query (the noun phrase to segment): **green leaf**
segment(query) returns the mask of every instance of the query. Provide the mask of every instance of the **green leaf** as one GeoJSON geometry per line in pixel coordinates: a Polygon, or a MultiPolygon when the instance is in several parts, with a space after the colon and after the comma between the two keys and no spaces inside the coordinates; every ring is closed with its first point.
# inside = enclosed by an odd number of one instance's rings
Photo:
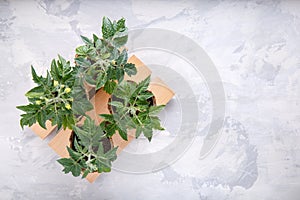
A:
{"type": "Polygon", "coordinates": [[[78,66],[85,67],[90,67],[91,66],[91,62],[86,59],[82,57],[79,57],[75,58],[75,61],[78,66]]]}
{"type": "Polygon", "coordinates": [[[150,76],[147,77],[147,78],[140,82],[137,86],[135,90],[134,95],[138,95],[142,92],[148,91],[147,90],[150,83],[150,76]]]}
{"type": "Polygon", "coordinates": [[[98,115],[104,119],[104,120],[109,122],[114,123],[114,119],[113,115],[109,114],[100,114],[98,115]]]}
{"type": "Polygon", "coordinates": [[[105,132],[107,137],[111,137],[116,133],[117,127],[117,126],[114,121],[112,122],[108,122],[108,123],[105,121],[104,120],[101,124],[101,127],[103,127],[103,129],[105,132]]]}
{"type": "Polygon", "coordinates": [[[113,101],[109,102],[109,105],[116,107],[121,108],[124,106],[121,102],[116,101],[113,101]]]}
{"type": "Polygon", "coordinates": [[[113,29],[113,25],[110,19],[106,17],[103,17],[102,24],[102,35],[104,39],[108,39],[108,38],[113,36],[115,32],[114,27],[113,29]]]}
{"type": "Polygon", "coordinates": [[[58,56],[59,60],[62,65],[63,66],[67,65],[67,61],[60,55],[58,53],[58,56]]]}
{"type": "Polygon", "coordinates": [[[70,166],[74,163],[73,162],[70,158],[62,158],[58,160],[57,160],[61,165],[66,166],[70,166]]]}
{"type": "Polygon", "coordinates": [[[80,36],[83,42],[87,45],[93,46],[93,44],[90,39],[86,37],[81,35],[82,36],[80,36]]]}
{"type": "Polygon", "coordinates": [[[96,90],[97,90],[104,86],[104,85],[107,81],[107,77],[105,73],[100,73],[102,74],[99,74],[96,80],[96,90]]]}
{"type": "Polygon", "coordinates": [[[125,32],[119,32],[115,33],[112,40],[114,45],[117,47],[119,47],[123,46],[127,43],[128,39],[128,35],[127,31],[123,31],[125,32]]]}
{"type": "Polygon", "coordinates": [[[77,47],[75,51],[78,56],[86,56],[88,52],[89,49],[88,48],[85,44],[84,46],[81,46],[77,47]]]}
{"type": "Polygon", "coordinates": [[[160,121],[160,119],[156,116],[152,116],[150,117],[151,121],[151,126],[153,129],[160,130],[166,130],[161,126],[160,121]]]}
{"type": "Polygon", "coordinates": [[[46,84],[49,88],[52,84],[52,79],[49,71],[47,69],[47,73],[45,81],[47,81],[43,84],[46,84]]]}
{"type": "Polygon", "coordinates": [[[104,50],[104,48],[102,40],[99,39],[95,42],[95,46],[96,50],[104,50]]]}
{"type": "Polygon", "coordinates": [[[91,139],[90,138],[90,132],[82,129],[83,128],[80,128],[76,126],[74,126],[73,129],[75,133],[78,137],[80,140],[80,144],[84,146],[84,147],[88,147],[90,143],[91,139]]]}
{"type": "Polygon", "coordinates": [[[89,171],[87,170],[85,170],[82,176],[82,178],[86,178],[89,173],[89,171]]]}
{"type": "Polygon", "coordinates": [[[37,86],[29,90],[25,95],[25,96],[29,95],[30,96],[29,92],[30,93],[44,93],[45,91],[44,87],[40,85],[37,86]]]}
{"type": "Polygon", "coordinates": [[[121,83],[123,81],[124,77],[124,70],[123,70],[119,68],[114,69],[116,70],[116,78],[118,81],[118,83],[121,83]]]}
{"type": "Polygon", "coordinates": [[[111,161],[112,161],[116,160],[117,156],[116,154],[118,147],[116,147],[110,150],[106,153],[105,154],[105,155],[107,158],[108,159],[111,161]]]}
{"type": "Polygon", "coordinates": [[[21,116],[22,118],[20,120],[20,124],[22,128],[23,129],[25,125],[32,126],[35,122],[36,124],[36,113],[28,113],[26,114],[22,114],[21,116]]]}
{"type": "Polygon", "coordinates": [[[73,113],[65,116],[67,121],[67,126],[64,127],[65,130],[67,128],[72,129],[73,125],[75,125],[76,121],[74,116],[73,113]]]}
{"type": "Polygon", "coordinates": [[[96,161],[96,165],[98,169],[98,171],[99,173],[104,172],[110,172],[111,170],[111,165],[109,161],[100,159],[97,159],[96,161]]]}
{"type": "Polygon", "coordinates": [[[137,138],[141,135],[142,131],[142,129],[139,125],[136,129],[136,138],[137,138]]]}
{"type": "Polygon", "coordinates": [[[50,73],[52,77],[56,80],[60,80],[60,73],[56,64],[56,62],[54,58],[51,63],[51,68],[50,73]]]}
{"type": "Polygon", "coordinates": [[[84,76],[86,82],[91,85],[96,85],[97,83],[98,82],[94,79],[94,75],[92,75],[86,74],[85,77],[84,76]]]}
{"type": "Polygon", "coordinates": [[[40,107],[39,105],[32,104],[28,104],[30,105],[20,106],[15,107],[25,112],[30,113],[34,113],[41,108],[40,107]]]}
{"type": "Polygon", "coordinates": [[[93,34],[93,42],[96,43],[99,39],[97,35],[93,34]]]}
{"type": "Polygon", "coordinates": [[[82,99],[78,99],[74,100],[72,107],[72,110],[74,114],[85,115],[86,112],[92,110],[93,108],[93,106],[90,101],[85,98],[80,98],[82,99]]]}
{"type": "Polygon", "coordinates": [[[119,134],[122,138],[123,139],[127,141],[128,140],[127,136],[127,132],[121,129],[122,128],[117,128],[119,134]]]}
{"type": "Polygon", "coordinates": [[[76,176],[80,176],[81,172],[81,166],[73,160],[70,158],[60,158],[62,159],[57,160],[60,164],[64,166],[63,172],[64,171],[67,175],[67,173],[71,172],[73,176],[78,177],[76,176]]]}
{"type": "Polygon", "coordinates": [[[35,70],[31,64],[31,70],[33,81],[38,84],[41,82],[41,78],[37,75],[35,70]]]}
{"type": "Polygon", "coordinates": [[[38,92],[30,91],[26,93],[25,96],[29,98],[38,98],[42,96],[43,96],[44,93],[42,92],[38,92]]]}
{"type": "Polygon", "coordinates": [[[126,49],[123,49],[123,50],[118,57],[116,61],[117,61],[118,65],[125,64],[127,63],[128,58],[128,54],[126,49]]]}
{"type": "Polygon", "coordinates": [[[153,97],[153,94],[149,92],[149,93],[140,94],[138,97],[138,99],[143,100],[141,101],[146,100],[150,98],[153,97]]]}
{"type": "Polygon", "coordinates": [[[86,112],[91,110],[94,108],[93,106],[87,97],[85,92],[85,88],[84,87],[81,79],[78,79],[76,84],[73,88],[72,95],[73,99],[72,108],[73,113],[76,114],[82,115],[84,116],[86,112]]]}
{"type": "Polygon", "coordinates": [[[115,81],[107,81],[104,86],[104,90],[109,94],[112,94],[115,89],[117,85],[115,81]]]}
{"type": "Polygon", "coordinates": [[[72,158],[75,160],[78,160],[81,156],[81,154],[73,150],[69,147],[67,145],[67,149],[70,156],[72,158]]]}
{"type": "Polygon", "coordinates": [[[81,145],[88,148],[91,146],[98,146],[100,141],[104,135],[104,134],[100,126],[96,126],[95,121],[91,119],[91,118],[87,116],[82,127],[78,127],[74,126],[73,129],[80,140],[81,145]]]}
{"type": "Polygon", "coordinates": [[[151,106],[149,109],[149,115],[156,115],[160,112],[165,108],[165,105],[161,105],[157,106],[151,106]]]}
{"type": "Polygon", "coordinates": [[[117,26],[116,30],[120,32],[124,31],[126,28],[125,24],[125,20],[126,19],[122,18],[121,19],[117,21],[117,26]]]}
{"type": "Polygon", "coordinates": [[[152,134],[153,132],[151,128],[144,128],[143,131],[144,136],[150,141],[148,142],[150,142],[152,138],[152,134]]]}
{"type": "Polygon", "coordinates": [[[111,56],[111,53],[105,53],[101,55],[101,59],[104,59],[102,60],[107,59],[111,56]]]}
{"type": "Polygon", "coordinates": [[[71,169],[72,175],[76,177],[79,176],[80,176],[81,172],[81,166],[77,163],[75,163],[73,167],[71,169]]]}
{"type": "Polygon", "coordinates": [[[83,150],[82,146],[79,145],[77,140],[76,137],[74,137],[74,141],[72,142],[74,142],[74,146],[77,152],[83,152],[83,150]]]}
{"type": "Polygon", "coordinates": [[[47,119],[46,118],[46,114],[45,110],[40,111],[42,112],[38,112],[37,116],[37,120],[39,124],[42,128],[46,129],[46,125],[45,124],[47,119]]]}
{"type": "Polygon", "coordinates": [[[101,142],[97,144],[99,145],[98,146],[97,155],[102,157],[104,154],[104,150],[103,143],[101,142]]]}
{"type": "Polygon", "coordinates": [[[137,70],[134,64],[130,63],[127,63],[124,65],[124,69],[126,73],[130,76],[135,75],[137,72],[137,70]]]}

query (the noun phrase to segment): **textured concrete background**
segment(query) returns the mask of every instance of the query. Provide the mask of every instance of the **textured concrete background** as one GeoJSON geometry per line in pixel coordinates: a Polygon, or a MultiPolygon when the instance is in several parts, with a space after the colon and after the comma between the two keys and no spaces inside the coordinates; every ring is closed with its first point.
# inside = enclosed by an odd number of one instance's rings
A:
{"type": "MultiPolygon", "coordinates": [[[[134,1],[87,1],[79,0],[53,1],[47,0],[25,1],[0,1],[0,106],[2,113],[1,117],[0,136],[0,199],[203,199],[213,200],[234,199],[297,200],[300,196],[300,47],[300,1],[281,0],[265,1],[261,0],[251,1],[134,1]],[[140,175],[113,170],[110,174],[104,174],[93,184],[62,173],[62,167],[55,161],[58,157],[48,146],[47,141],[41,141],[29,129],[21,130],[19,126],[19,113],[14,106],[26,103],[24,93],[33,86],[30,75],[30,64],[34,65],[39,73],[45,73],[51,61],[58,53],[69,59],[73,57],[75,47],[81,44],[79,34],[90,36],[94,33],[100,34],[100,25],[102,16],[108,16],[114,19],[124,16],[130,29],[152,27],[172,30],[191,38],[206,51],[218,69],[224,86],[226,97],[226,115],[223,133],[214,150],[205,159],[199,159],[199,154],[205,133],[205,127],[210,121],[209,97],[204,94],[206,89],[198,90],[197,102],[203,104],[199,118],[201,123],[193,144],[177,162],[160,171],[140,175]]],[[[166,124],[167,131],[162,134],[166,137],[154,138],[153,143],[143,148],[144,141],[136,141],[128,147],[129,152],[146,152],[158,148],[162,148],[176,130],[176,122],[166,124]]],[[[161,54],[154,52],[144,58],[145,63],[160,59],[161,54]]],[[[165,122],[179,116],[164,115],[165,122]]],[[[188,63],[182,70],[189,69],[188,63]]]]}

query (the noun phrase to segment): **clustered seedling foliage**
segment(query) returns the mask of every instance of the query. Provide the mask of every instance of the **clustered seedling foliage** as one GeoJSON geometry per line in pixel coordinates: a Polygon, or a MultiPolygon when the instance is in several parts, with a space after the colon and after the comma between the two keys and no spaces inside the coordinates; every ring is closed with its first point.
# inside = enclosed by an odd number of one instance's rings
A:
{"type": "Polygon", "coordinates": [[[136,138],[138,138],[141,133],[151,141],[153,132],[154,129],[159,130],[165,130],[161,127],[159,118],[156,116],[164,107],[164,105],[156,106],[151,104],[153,96],[153,94],[147,90],[150,82],[150,76],[138,84],[134,82],[122,82],[113,93],[113,97],[111,102],[109,103],[112,107],[113,113],[111,114],[103,114],[99,115],[105,120],[101,122],[101,127],[105,130],[108,137],[111,137],[117,131],[124,140],[127,140],[127,130],[136,129],[136,138]]]}
{"type": "Polygon", "coordinates": [[[67,147],[70,157],[68,158],[62,158],[57,161],[64,166],[64,172],[67,173],[71,172],[73,176],[79,176],[83,172],[82,178],[86,177],[89,173],[96,172],[111,172],[111,162],[117,158],[116,152],[118,147],[113,148],[106,152],[105,152],[103,147],[102,140],[107,138],[100,126],[95,125],[95,121],[88,117],[84,120],[84,124],[82,127],[78,127],[74,126],[74,131],[79,139],[79,142],[75,137],[74,142],[75,149],[74,150],[68,147],[67,147]]]}
{"type": "Polygon", "coordinates": [[[75,60],[77,65],[81,68],[85,76],[85,81],[92,85],[95,85],[97,89],[104,87],[104,89],[107,93],[111,94],[117,86],[117,80],[120,84],[124,78],[124,74],[126,73],[130,76],[136,74],[136,69],[135,65],[131,63],[127,63],[128,57],[127,51],[124,45],[126,44],[128,37],[127,29],[125,26],[125,19],[121,19],[118,21],[111,22],[108,18],[103,18],[102,30],[102,34],[103,38],[100,38],[94,34],[92,40],[82,35],[81,37],[85,44],[76,48],[76,53],[78,56],[75,60]]]}
{"type": "Polygon", "coordinates": [[[143,134],[150,141],[152,137],[153,130],[163,130],[160,124],[160,120],[156,115],[165,106],[158,106],[152,105],[150,100],[154,95],[147,90],[150,81],[150,77],[139,83],[124,81],[124,75],[132,76],[137,73],[135,65],[127,62],[128,58],[128,54],[125,45],[128,38],[128,34],[124,18],[112,22],[109,18],[104,17],[102,23],[102,38],[94,34],[92,38],[80,36],[85,44],[76,48],[75,66],[71,66],[69,61],[58,55],[58,60],[52,60],[50,71],[47,71],[46,77],[38,76],[34,68],[31,67],[32,79],[38,85],[26,93],[29,103],[28,105],[17,106],[17,108],[25,112],[21,117],[20,123],[21,127],[30,126],[37,122],[42,127],[46,129],[46,121],[50,120],[53,125],[57,125],[58,129],[62,127],[72,129],[77,137],[74,137],[74,149],[67,147],[70,158],[62,158],[57,161],[64,166],[63,172],[67,173],[71,172],[73,176],[78,176],[82,173],[83,178],[92,172],[109,172],[111,169],[111,162],[115,160],[117,147],[109,150],[105,153],[102,141],[105,138],[111,138],[117,131],[123,139],[127,141],[127,130],[132,129],[136,129],[136,138],[143,134]],[[85,85],[87,83],[94,86],[96,90],[103,88],[108,94],[112,94],[112,101],[109,103],[114,111],[112,114],[99,114],[105,120],[99,125],[95,125],[95,123],[90,117],[86,116],[86,112],[93,109],[93,105],[89,101],[90,97],[85,85]],[[79,127],[75,124],[84,116],[85,118],[83,126],[79,127]]]}
{"type": "Polygon", "coordinates": [[[60,129],[62,125],[64,129],[71,128],[75,125],[75,114],[72,110],[72,101],[73,103],[72,90],[76,77],[76,68],[70,66],[70,61],[67,62],[63,57],[59,56],[58,60],[53,59],[51,64],[51,68],[50,73],[48,70],[46,77],[40,76],[37,75],[34,68],[31,65],[31,70],[33,81],[38,85],[24,95],[28,98],[29,104],[22,106],[17,106],[17,108],[27,113],[21,115],[20,124],[22,128],[27,125],[30,126],[37,122],[38,122],[40,126],[46,129],[45,122],[46,124],[46,120],[51,119],[53,125],[57,125],[60,129]]]}

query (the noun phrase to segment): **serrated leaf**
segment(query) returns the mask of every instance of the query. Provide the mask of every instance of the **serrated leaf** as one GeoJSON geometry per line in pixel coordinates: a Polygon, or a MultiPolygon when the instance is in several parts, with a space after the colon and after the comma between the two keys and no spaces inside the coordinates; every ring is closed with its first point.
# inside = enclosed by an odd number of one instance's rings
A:
{"type": "Polygon", "coordinates": [[[127,63],[128,57],[127,51],[128,50],[124,49],[123,50],[118,57],[116,61],[117,61],[118,65],[125,64],[127,63]]]}
{"type": "Polygon", "coordinates": [[[99,39],[98,39],[95,44],[95,48],[98,50],[103,50],[104,48],[103,49],[103,44],[101,40],[99,39]]]}
{"type": "Polygon", "coordinates": [[[144,128],[143,131],[144,136],[150,141],[148,142],[150,142],[152,138],[152,134],[153,132],[151,128],[144,128]]]}
{"type": "Polygon", "coordinates": [[[87,98],[85,94],[84,88],[82,88],[82,86],[78,85],[80,86],[75,87],[72,94],[73,95],[73,99],[72,110],[74,114],[84,115],[82,116],[84,116],[86,112],[92,110],[94,108],[90,101],[87,98]]]}
{"type": "Polygon", "coordinates": [[[105,172],[110,172],[111,170],[111,165],[109,161],[105,160],[97,159],[96,161],[96,165],[98,169],[98,173],[105,172]]]}
{"type": "Polygon", "coordinates": [[[97,35],[93,34],[93,42],[96,43],[99,39],[99,37],[97,35]]]}
{"type": "Polygon", "coordinates": [[[104,149],[103,144],[101,141],[98,145],[97,155],[101,157],[103,157],[104,153],[104,149]]]}
{"type": "Polygon", "coordinates": [[[109,114],[99,114],[99,116],[103,118],[105,120],[109,122],[113,122],[112,123],[114,122],[114,118],[113,115],[109,114]]]}
{"type": "Polygon", "coordinates": [[[71,159],[67,158],[62,158],[58,160],[57,160],[61,165],[66,166],[70,166],[74,163],[73,162],[71,159]]]}
{"type": "Polygon", "coordinates": [[[123,103],[116,101],[113,101],[109,102],[109,105],[116,107],[121,108],[124,106],[123,103]]]}
{"type": "Polygon", "coordinates": [[[128,39],[128,35],[127,31],[123,31],[125,32],[116,32],[114,35],[112,40],[114,45],[117,47],[119,47],[123,46],[127,43],[128,39]]]}
{"type": "Polygon", "coordinates": [[[93,46],[93,45],[92,41],[88,38],[84,36],[80,35],[82,36],[80,36],[83,42],[87,45],[93,46]]]}
{"type": "Polygon", "coordinates": [[[52,85],[52,79],[49,71],[47,69],[46,82],[44,84],[48,85],[46,86],[49,87],[52,85]]]}
{"type": "Polygon", "coordinates": [[[165,129],[161,126],[160,121],[160,119],[156,116],[151,116],[150,118],[151,122],[150,120],[151,124],[151,127],[154,129],[159,130],[163,130],[165,129]]]}
{"type": "Polygon", "coordinates": [[[75,136],[74,138],[74,141],[73,141],[75,149],[77,152],[83,152],[83,148],[79,145],[77,140],[75,136]]]}
{"type": "Polygon", "coordinates": [[[95,80],[93,75],[90,75],[86,74],[84,78],[85,78],[85,80],[88,84],[93,85],[93,86],[97,84],[97,81],[95,80]]]}
{"type": "Polygon", "coordinates": [[[26,97],[31,98],[38,98],[40,97],[45,93],[41,92],[27,92],[25,95],[26,97]]]}
{"type": "Polygon", "coordinates": [[[155,115],[162,111],[165,107],[165,105],[161,105],[157,106],[151,106],[149,109],[149,115],[155,115]]]}
{"type": "Polygon", "coordinates": [[[101,55],[101,59],[104,59],[102,60],[107,59],[111,56],[111,53],[107,52],[109,53],[105,53],[101,55]]]}
{"type": "Polygon", "coordinates": [[[122,18],[121,19],[117,21],[115,29],[116,31],[123,32],[126,28],[125,24],[125,20],[126,19],[122,18]]]}
{"type": "Polygon", "coordinates": [[[102,24],[102,35],[104,39],[106,39],[113,36],[115,32],[113,25],[110,19],[106,17],[103,17],[102,24]]]}
{"type": "Polygon", "coordinates": [[[119,68],[114,69],[116,70],[116,78],[118,81],[118,83],[121,83],[123,81],[124,77],[124,70],[123,70],[119,68]]]}
{"type": "Polygon", "coordinates": [[[75,159],[73,160],[78,160],[81,156],[81,154],[75,151],[69,147],[67,145],[67,150],[71,158],[75,159]]]}
{"type": "Polygon", "coordinates": [[[43,110],[39,112],[38,112],[37,116],[37,120],[39,124],[42,128],[46,129],[46,124],[45,126],[46,120],[46,114],[44,110],[43,110]]]}
{"type": "Polygon", "coordinates": [[[112,149],[105,153],[106,158],[110,160],[111,161],[112,161],[116,160],[117,156],[116,154],[118,147],[116,147],[112,149]]]}
{"type": "Polygon", "coordinates": [[[60,164],[64,166],[63,172],[64,171],[67,175],[67,173],[71,172],[73,176],[77,177],[78,176],[81,174],[81,166],[72,159],[70,158],[62,158],[58,160],[57,160],[60,164]]]}
{"type": "Polygon", "coordinates": [[[62,56],[58,54],[58,56],[59,60],[62,65],[63,66],[64,66],[68,63],[67,62],[62,56]]]}
{"type": "Polygon", "coordinates": [[[78,56],[86,56],[88,52],[88,47],[84,45],[85,46],[81,46],[77,47],[75,51],[78,56]]]}
{"type": "Polygon", "coordinates": [[[104,90],[109,94],[112,94],[115,89],[117,85],[115,81],[107,81],[104,86],[104,90]]]}
{"type": "Polygon", "coordinates": [[[51,63],[51,68],[50,73],[52,77],[56,80],[60,80],[60,73],[56,64],[56,62],[54,58],[51,63]]]}
{"type": "Polygon", "coordinates": [[[136,138],[137,138],[141,135],[142,131],[142,129],[139,125],[136,129],[136,138]]]}
{"type": "Polygon", "coordinates": [[[150,76],[148,76],[148,77],[139,83],[138,84],[135,90],[134,95],[138,95],[142,92],[147,91],[148,87],[150,83],[150,76]]]}
{"type": "Polygon", "coordinates": [[[82,57],[79,57],[75,58],[75,61],[78,66],[85,67],[90,67],[91,66],[91,62],[86,59],[82,57]]]}
{"type": "Polygon", "coordinates": [[[73,103],[72,110],[74,114],[85,115],[86,112],[91,110],[93,109],[93,105],[86,99],[80,99],[82,100],[77,100],[74,102],[73,103]]]}
{"type": "Polygon", "coordinates": [[[122,128],[117,128],[119,134],[122,138],[123,139],[127,141],[128,140],[127,136],[127,132],[121,129],[122,128]]]}
{"type": "Polygon", "coordinates": [[[28,104],[30,105],[19,106],[15,107],[25,112],[30,113],[35,113],[40,107],[40,106],[32,104],[28,104]]]}
{"type": "Polygon", "coordinates": [[[138,99],[143,100],[141,101],[146,100],[150,98],[153,97],[153,94],[151,93],[146,93],[138,95],[138,99]]]}
{"type": "Polygon", "coordinates": [[[96,90],[97,90],[104,86],[104,85],[107,81],[107,77],[105,73],[100,73],[102,74],[99,74],[96,80],[96,90]]]}
{"type": "Polygon", "coordinates": [[[82,178],[86,178],[89,173],[89,171],[87,170],[85,170],[82,176],[82,178]]]}
{"type": "Polygon", "coordinates": [[[32,65],[31,64],[31,69],[32,77],[33,81],[38,84],[40,83],[41,79],[36,73],[36,72],[32,65]]]}
{"type": "Polygon", "coordinates": [[[131,76],[136,74],[137,72],[137,70],[134,64],[130,63],[126,63],[124,66],[124,69],[127,74],[127,75],[131,76]]]}

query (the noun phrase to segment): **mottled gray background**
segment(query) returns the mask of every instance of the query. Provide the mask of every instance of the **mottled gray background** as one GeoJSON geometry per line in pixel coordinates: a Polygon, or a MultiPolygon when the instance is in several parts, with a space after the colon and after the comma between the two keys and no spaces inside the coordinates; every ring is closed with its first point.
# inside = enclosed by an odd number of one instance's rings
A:
{"type": "MultiPolygon", "coordinates": [[[[300,45],[300,2],[285,0],[265,1],[261,0],[251,1],[136,1],[87,1],[79,0],[53,1],[47,0],[25,1],[0,1],[0,99],[1,103],[0,150],[0,199],[200,199],[214,200],[233,199],[296,200],[300,198],[300,45]],[[102,174],[94,184],[62,173],[62,167],[55,161],[58,157],[48,146],[47,141],[41,141],[29,129],[21,130],[19,126],[19,113],[14,106],[26,103],[24,93],[33,86],[30,76],[30,64],[34,65],[39,73],[45,73],[51,61],[58,53],[69,59],[73,57],[75,47],[81,44],[79,34],[90,36],[94,33],[99,33],[101,19],[105,15],[115,19],[126,17],[129,28],[159,28],[172,30],[191,38],[208,53],[220,74],[226,94],[226,115],[223,133],[219,141],[211,153],[203,159],[198,158],[205,134],[205,128],[210,121],[209,98],[206,94],[205,88],[194,91],[200,109],[199,119],[201,123],[193,144],[178,161],[161,171],[140,175],[113,170],[110,174],[102,174]]],[[[176,119],[176,113],[180,116],[180,109],[174,105],[174,116],[162,114],[168,131],[157,137],[143,149],[143,139],[130,145],[126,151],[152,151],[156,148],[162,148],[176,130],[176,119]]],[[[162,54],[155,52],[140,54],[146,64],[154,60],[158,62],[162,54]]],[[[185,76],[186,80],[194,80],[191,73],[191,77],[185,76]]],[[[182,66],[182,70],[189,68],[187,64],[182,66]]]]}

